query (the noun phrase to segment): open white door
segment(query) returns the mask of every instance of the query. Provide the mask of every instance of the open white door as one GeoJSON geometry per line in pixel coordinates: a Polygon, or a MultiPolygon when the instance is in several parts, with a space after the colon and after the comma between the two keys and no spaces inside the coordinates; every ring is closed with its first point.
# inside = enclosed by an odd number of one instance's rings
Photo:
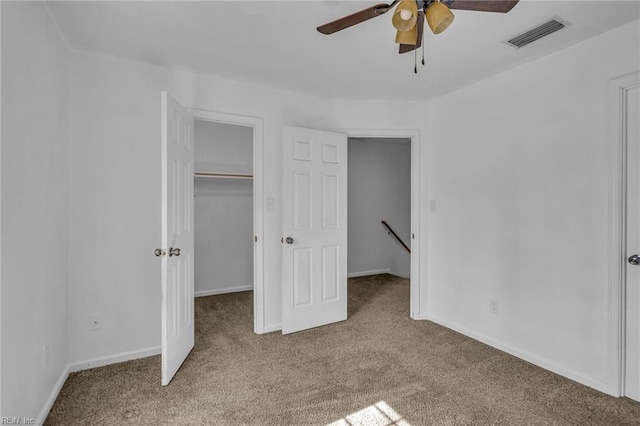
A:
{"type": "Polygon", "coordinates": [[[640,402],[640,225],[639,221],[640,215],[640,87],[637,86],[627,91],[626,102],[626,121],[627,159],[627,222],[626,251],[628,259],[626,271],[626,329],[624,395],[640,402]]]}
{"type": "Polygon", "coordinates": [[[284,139],[283,178],[283,294],[282,333],[286,334],[347,319],[347,135],[286,126],[283,131],[284,139]]]}
{"type": "Polygon", "coordinates": [[[194,345],[194,285],[193,264],[194,244],[193,221],[193,163],[194,159],[193,126],[193,118],[187,110],[165,92],[162,92],[162,160],[161,236],[162,249],[156,250],[156,255],[161,256],[162,268],[162,340],[161,344],[162,356],[162,385],[166,386],[184,361],[194,345]]]}

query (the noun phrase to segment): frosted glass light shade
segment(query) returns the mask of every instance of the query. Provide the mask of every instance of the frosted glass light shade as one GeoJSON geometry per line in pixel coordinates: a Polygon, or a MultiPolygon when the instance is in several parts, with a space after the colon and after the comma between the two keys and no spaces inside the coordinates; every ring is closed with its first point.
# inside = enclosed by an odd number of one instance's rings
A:
{"type": "Polygon", "coordinates": [[[402,0],[396,8],[392,17],[392,24],[397,30],[403,32],[412,30],[416,25],[418,13],[417,6],[417,2],[414,0],[402,0]]]}
{"type": "Polygon", "coordinates": [[[395,39],[395,43],[399,44],[414,45],[414,47],[417,43],[418,35],[418,26],[414,25],[412,29],[408,31],[397,31],[396,37],[395,39]]]}
{"type": "Polygon", "coordinates": [[[427,23],[434,34],[438,34],[447,29],[454,19],[454,15],[447,6],[439,1],[435,1],[427,7],[426,16],[427,23]]]}

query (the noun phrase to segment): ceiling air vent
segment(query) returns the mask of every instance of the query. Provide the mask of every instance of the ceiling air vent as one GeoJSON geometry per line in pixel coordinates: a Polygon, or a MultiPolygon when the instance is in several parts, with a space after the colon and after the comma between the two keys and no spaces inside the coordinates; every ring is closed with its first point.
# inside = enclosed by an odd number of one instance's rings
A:
{"type": "Polygon", "coordinates": [[[557,16],[547,22],[513,38],[507,41],[508,44],[516,48],[520,48],[559,30],[569,25],[566,21],[557,16]]]}

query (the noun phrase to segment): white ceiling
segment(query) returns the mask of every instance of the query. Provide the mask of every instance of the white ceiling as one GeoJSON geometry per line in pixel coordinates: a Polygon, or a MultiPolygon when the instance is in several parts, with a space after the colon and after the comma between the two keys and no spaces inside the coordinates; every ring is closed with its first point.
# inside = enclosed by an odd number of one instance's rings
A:
{"type": "Polygon", "coordinates": [[[328,36],[317,33],[317,26],[381,1],[236,1],[227,2],[218,1],[186,2],[49,2],[48,6],[63,36],[72,49],[114,55],[165,67],[185,69],[230,79],[323,96],[352,99],[419,100],[433,98],[640,18],[640,1],[553,1],[523,0],[508,14],[455,11],[456,19],[448,30],[437,36],[427,31],[425,41],[427,66],[419,66],[417,76],[413,71],[414,54],[398,55],[390,13],[328,36]],[[557,15],[568,21],[571,26],[518,50],[503,42],[557,15]]]}

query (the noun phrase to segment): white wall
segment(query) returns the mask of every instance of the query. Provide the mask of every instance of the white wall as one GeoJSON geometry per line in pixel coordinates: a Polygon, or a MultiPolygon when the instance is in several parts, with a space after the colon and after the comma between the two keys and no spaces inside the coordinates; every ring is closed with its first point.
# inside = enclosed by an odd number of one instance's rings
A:
{"type": "Polygon", "coordinates": [[[640,25],[635,22],[427,103],[409,103],[336,101],[336,126],[338,130],[365,128],[419,128],[421,135],[421,173],[419,190],[423,194],[420,237],[421,263],[420,316],[439,322],[557,372],[604,391],[615,392],[610,388],[607,267],[608,185],[605,94],[608,79],[639,70],[640,25]],[[498,301],[499,315],[489,314],[489,298],[498,301]]]}
{"type": "Polygon", "coordinates": [[[74,248],[69,281],[69,354],[72,363],[148,348],[158,350],[160,342],[160,263],[153,253],[160,241],[160,91],[166,90],[187,107],[260,117],[264,119],[264,197],[275,199],[275,209],[264,213],[265,286],[269,291],[264,316],[267,329],[279,329],[281,313],[281,247],[281,134],[283,124],[322,129],[333,129],[333,103],[329,100],[184,72],[149,66],[129,61],[72,52],[70,71],[70,120],[70,169],[71,189],[70,212],[70,245],[74,248]],[[90,331],[87,318],[94,313],[102,316],[103,330],[90,331]]]}
{"type": "Polygon", "coordinates": [[[196,119],[194,126],[195,159],[194,166],[196,171],[249,174],[253,173],[253,127],[229,124],[196,119]]]}
{"type": "Polygon", "coordinates": [[[430,216],[430,246],[428,290],[422,293],[422,308],[428,317],[494,344],[596,388],[613,391],[610,387],[608,309],[608,152],[614,142],[606,139],[606,88],[609,79],[638,70],[640,66],[640,25],[635,22],[446,96],[432,102],[428,114],[430,121],[432,196],[437,202],[437,211],[430,216]],[[498,301],[498,315],[489,313],[489,298],[498,301]]]}
{"type": "MultiPolygon", "coordinates": [[[[167,90],[186,106],[264,118],[265,178],[264,197],[276,200],[274,211],[265,211],[265,275],[269,296],[264,314],[266,326],[277,329],[280,321],[281,127],[288,125],[330,130],[367,129],[416,129],[420,131],[420,191],[424,196],[418,240],[422,257],[419,267],[423,285],[420,294],[420,313],[605,391],[608,383],[606,250],[607,206],[605,114],[606,80],[638,69],[638,26],[636,22],[431,102],[333,101],[116,59],[77,53],[70,54],[69,207],[71,260],[69,270],[69,358],[72,363],[159,346],[160,337],[160,271],[152,250],[159,245],[160,90],[167,90]],[[89,332],[88,315],[102,316],[103,330],[89,332]],[[499,301],[499,315],[488,313],[488,298],[499,301]],[[429,198],[435,199],[435,212],[430,212],[429,198]]],[[[15,198],[26,197],[3,178],[16,175],[18,167],[6,161],[7,156],[34,161],[17,147],[18,157],[5,147],[3,126],[2,181],[2,245],[6,248],[7,203],[15,207],[15,198]]],[[[4,290],[8,272],[3,269],[3,349],[7,335],[4,306],[11,294],[4,290]]],[[[31,33],[13,26],[15,32],[30,40],[49,28],[48,22],[31,33]]],[[[33,306],[37,293],[21,291],[12,296],[33,306]]],[[[38,182],[57,182],[44,176],[29,163],[21,169],[32,171],[38,182]]],[[[43,233],[31,232],[20,244],[61,229],[45,227],[43,233]]],[[[57,67],[26,69],[29,84],[51,75],[30,76],[37,70],[57,67]]],[[[18,104],[51,113],[55,110],[19,99],[18,104]]],[[[49,269],[21,260],[32,275],[49,269]]],[[[55,214],[36,218],[35,227],[57,219],[55,214]]],[[[27,206],[46,199],[43,194],[31,195],[27,206]]],[[[56,85],[48,99],[59,99],[61,85],[56,85]]],[[[39,127],[30,122],[27,131],[36,132],[39,127]]],[[[7,408],[7,392],[3,392],[3,409],[7,408]]],[[[3,389],[8,374],[3,367],[3,389]]],[[[3,365],[10,365],[3,350],[3,365]]],[[[8,262],[3,250],[3,268],[8,262]]]]}
{"type": "Polygon", "coordinates": [[[1,347],[2,371],[2,416],[16,416],[37,419],[58,381],[66,372],[68,347],[66,313],[67,306],[68,240],[68,178],[67,165],[68,143],[67,70],[67,51],[41,2],[2,2],[2,135],[1,191],[2,195],[1,233],[2,255],[1,287],[2,343],[1,347]],[[49,359],[45,366],[44,348],[49,344],[49,359]]]}
{"type": "MultiPolygon", "coordinates": [[[[253,289],[253,181],[240,179],[196,178],[195,185],[194,213],[195,247],[194,263],[195,295],[200,296],[253,289]]],[[[249,127],[199,120],[195,120],[194,140],[195,144],[195,171],[207,172],[253,174],[253,128],[249,127]]]]}
{"type": "Polygon", "coordinates": [[[410,254],[385,231],[381,224],[381,220],[385,220],[408,246],[410,244],[411,208],[411,145],[409,139],[356,139],[350,138],[348,144],[348,274],[353,275],[363,275],[369,272],[387,270],[391,273],[404,277],[410,276],[410,254]]]}

